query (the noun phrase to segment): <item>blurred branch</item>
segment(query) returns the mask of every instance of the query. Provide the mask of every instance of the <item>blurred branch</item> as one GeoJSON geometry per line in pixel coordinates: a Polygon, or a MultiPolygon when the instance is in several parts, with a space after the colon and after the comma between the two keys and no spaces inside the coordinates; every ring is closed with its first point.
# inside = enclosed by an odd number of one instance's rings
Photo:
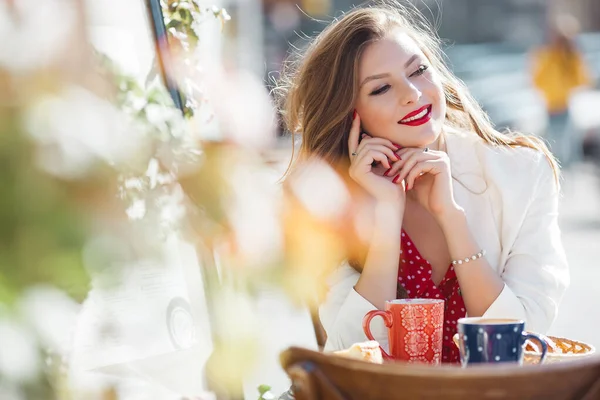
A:
{"type": "MultiPolygon", "coordinates": [[[[200,40],[199,26],[209,18],[218,20],[222,26],[231,19],[226,10],[215,6],[208,7],[201,5],[199,1],[193,0],[182,0],[178,1],[168,0],[160,0],[170,50],[173,58],[179,61],[182,66],[193,69],[197,63],[194,53],[200,40]]],[[[184,114],[187,118],[191,118],[198,107],[197,96],[193,93],[194,83],[180,71],[176,73],[170,70],[170,73],[176,74],[174,81],[179,82],[179,90],[184,106],[184,114]]],[[[173,65],[172,60],[163,60],[169,65],[173,65]]]]}
{"type": "Polygon", "coordinates": [[[161,0],[166,28],[169,34],[169,39],[174,41],[179,45],[174,45],[188,52],[192,52],[196,47],[200,38],[198,32],[198,25],[207,18],[215,18],[219,20],[222,26],[231,18],[225,9],[214,6],[208,7],[201,5],[199,1],[193,0],[161,0]]]}

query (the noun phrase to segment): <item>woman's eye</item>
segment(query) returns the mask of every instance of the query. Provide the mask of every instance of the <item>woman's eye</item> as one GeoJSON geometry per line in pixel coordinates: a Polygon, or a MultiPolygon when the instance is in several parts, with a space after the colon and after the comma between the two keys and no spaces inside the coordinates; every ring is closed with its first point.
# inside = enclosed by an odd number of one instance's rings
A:
{"type": "Polygon", "coordinates": [[[377,89],[370,93],[370,95],[378,95],[386,92],[390,87],[390,85],[385,85],[380,88],[377,89]]]}
{"type": "Polygon", "coordinates": [[[411,77],[415,76],[419,76],[423,74],[429,67],[426,65],[420,65],[418,69],[410,75],[411,77]]]}

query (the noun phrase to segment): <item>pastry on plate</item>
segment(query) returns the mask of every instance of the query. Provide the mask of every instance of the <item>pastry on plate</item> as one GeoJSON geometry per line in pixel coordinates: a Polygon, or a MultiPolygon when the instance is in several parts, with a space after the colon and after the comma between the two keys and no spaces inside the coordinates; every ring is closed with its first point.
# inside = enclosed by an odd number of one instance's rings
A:
{"type": "Polygon", "coordinates": [[[334,354],[341,356],[362,360],[367,362],[381,364],[383,363],[383,359],[380,347],[378,341],[367,341],[365,342],[355,343],[348,349],[343,350],[334,352],[334,354]]]}
{"type": "MultiPolygon", "coordinates": [[[[544,339],[548,346],[548,350],[545,363],[551,363],[567,361],[589,356],[595,353],[595,348],[592,346],[586,343],[571,339],[552,336],[545,336],[541,335],[544,339]]],[[[537,363],[539,359],[540,350],[537,343],[529,341],[527,340],[524,351],[524,363],[529,364],[537,363]]]]}

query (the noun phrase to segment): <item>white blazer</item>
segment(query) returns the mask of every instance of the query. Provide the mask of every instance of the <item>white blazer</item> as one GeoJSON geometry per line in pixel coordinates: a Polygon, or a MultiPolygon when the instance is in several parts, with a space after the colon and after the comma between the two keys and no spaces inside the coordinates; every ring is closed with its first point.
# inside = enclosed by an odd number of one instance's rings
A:
{"type": "MultiPolygon", "coordinates": [[[[465,211],[469,226],[479,246],[487,252],[485,256],[490,265],[504,281],[504,289],[483,316],[493,318],[514,318],[526,320],[526,330],[546,333],[557,314],[559,303],[569,283],[569,273],[557,220],[559,193],[551,167],[542,153],[526,148],[493,147],[487,144],[475,134],[453,132],[447,134],[447,152],[450,158],[455,200],[465,211]]],[[[367,340],[362,327],[362,319],[367,312],[377,309],[353,289],[360,274],[346,263],[336,269],[328,279],[329,293],[319,309],[320,318],[328,337],[325,350],[337,350],[347,348],[354,343],[367,340]]],[[[382,346],[387,347],[387,332],[380,317],[375,318],[370,326],[374,337],[382,346]]]]}

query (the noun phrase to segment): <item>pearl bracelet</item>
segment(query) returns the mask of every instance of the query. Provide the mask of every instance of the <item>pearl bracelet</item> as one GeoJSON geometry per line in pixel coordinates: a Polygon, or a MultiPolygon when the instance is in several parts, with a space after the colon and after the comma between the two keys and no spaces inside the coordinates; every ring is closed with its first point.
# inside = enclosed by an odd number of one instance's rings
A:
{"type": "Polygon", "coordinates": [[[471,261],[473,261],[483,257],[486,253],[486,251],[482,249],[481,251],[474,255],[470,257],[468,257],[464,259],[454,260],[452,261],[452,265],[460,265],[464,263],[468,263],[471,261]]]}

